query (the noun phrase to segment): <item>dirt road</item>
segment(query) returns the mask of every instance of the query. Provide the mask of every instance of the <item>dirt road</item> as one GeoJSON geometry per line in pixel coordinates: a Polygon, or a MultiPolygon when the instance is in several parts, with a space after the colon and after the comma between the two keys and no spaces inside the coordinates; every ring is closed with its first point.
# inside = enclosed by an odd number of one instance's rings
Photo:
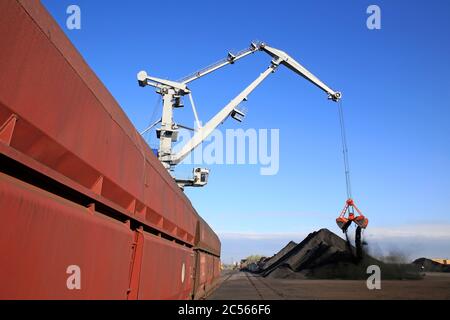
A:
{"type": "Polygon", "coordinates": [[[427,274],[423,280],[384,280],[381,284],[381,290],[369,290],[366,285],[366,281],[356,280],[308,280],[298,279],[292,280],[265,278],[246,272],[233,272],[224,274],[221,280],[222,282],[219,287],[207,298],[213,300],[239,300],[243,299],[254,300],[276,300],[329,299],[434,299],[450,299],[450,274],[437,273],[435,274],[427,274]]]}

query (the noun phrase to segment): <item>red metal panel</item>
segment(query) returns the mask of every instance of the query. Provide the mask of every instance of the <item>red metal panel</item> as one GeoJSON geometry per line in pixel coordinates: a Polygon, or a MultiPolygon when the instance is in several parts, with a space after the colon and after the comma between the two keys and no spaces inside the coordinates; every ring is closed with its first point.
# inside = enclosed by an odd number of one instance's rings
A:
{"type": "Polygon", "coordinates": [[[150,213],[154,213],[159,215],[159,217],[155,217],[155,221],[159,223],[159,219],[163,217],[162,216],[164,208],[163,204],[164,202],[164,198],[165,186],[159,180],[159,176],[157,172],[154,168],[150,167],[148,168],[146,177],[147,181],[146,182],[148,186],[145,190],[144,203],[148,203],[148,209],[147,211],[149,215],[148,219],[150,219],[150,213]]]}
{"type": "Polygon", "coordinates": [[[23,1],[5,0],[0,2],[0,11],[2,15],[0,22],[0,104],[0,124],[12,114],[16,114],[18,121],[11,140],[11,146],[85,187],[90,188],[133,214],[147,211],[141,207],[147,207],[163,219],[161,226],[165,232],[193,244],[197,215],[188,200],[153,154],[114,99],[85,62],[55,22],[38,1],[23,1]],[[182,202],[191,208],[187,213],[190,219],[184,219],[176,211],[176,202],[182,202]],[[95,183],[103,176],[101,188],[95,183]]]}
{"type": "Polygon", "coordinates": [[[220,258],[216,257],[214,257],[214,278],[217,279],[220,277],[221,273],[221,263],[220,258]]]}
{"type": "Polygon", "coordinates": [[[220,260],[219,258],[207,253],[196,250],[195,254],[196,256],[196,267],[195,282],[194,295],[195,299],[199,299],[205,296],[213,288],[217,281],[220,276],[220,260]],[[216,266],[219,266],[218,270],[216,266]]]}
{"type": "Polygon", "coordinates": [[[133,240],[133,233],[126,225],[92,212],[85,208],[0,173],[0,217],[2,222],[0,226],[0,299],[126,299],[129,282],[133,240]],[[66,283],[69,276],[66,272],[70,265],[79,265],[81,272],[81,290],[69,290],[66,283]]]}
{"type": "Polygon", "coordinates": [[[144,244],[139,287],[139,299],[149,300],[152,299],[190,299],[193,288],[193,269],[194,255],[193,250],[144,232],[144,244]]]}
{"type": "Polygon", "coordinates": [[[199,270],[200,278],[199,284],[202,286],[206,284],[208,279],[207,268],[207,256],[206,254],[202,252],[198,252],[199,256],[199,270]]]}
{"type": "Polygon", "coordinates": [[[207,282],[208,284],[212,284],[214,279],[214,256],[210,255],[207,255],[207,270],[208,278],[207,282]]]}
{"type": "MultiPolygon", "coordinates": [[[[198,224],[198,214],[167,172],[155,157],[114,99],[85,62],[55,22],[37,0],[5,0],[0,2],[0,106],[0,138],[5,144],[0,144],[0,150],[3,154],[63,183],[69,187],[136,219],[141,222],[215,255],[220,256],[220,240],[203,220],[198,224]]],[[[0,298],[102,298],[123,299],[127,298],[161,299],[189,298],[192,288],[193,250],[148,234],[130,231],[128,226],[95,213],[94,207],[87,209],[1,174],[0,185],[0,215],[2,222],[0,229],[0,289],[0,298]],[[71,291],[66,288],[66,269],[69,264],[80,265],[82,273],[82,291],[71,291]],[[180,269],[184,265],[185,277],[182,282],[180,269]]],[[[202,252],[198,257],[202,262],[197,271],[202,273],[200,281],[205,290],[215,277],[215,257],[202,252]]]]}
{"type": "Polygon", "coordinates": [[[202,298],[205,294],[206,276],[206,254],[205,254],[200,251],[196,250],[195,253],[195,271],[194,294],[194,299],[198,299],[202,298]]]}
{"type": "Polygon", "coordinates": [[[217,235],[213,231],[207,223],[200,217],[199,217],[197,230],[195,242],[196,247],[209,252],[217,256],[220,256],[221,244],[219,239],[217,235]]]}

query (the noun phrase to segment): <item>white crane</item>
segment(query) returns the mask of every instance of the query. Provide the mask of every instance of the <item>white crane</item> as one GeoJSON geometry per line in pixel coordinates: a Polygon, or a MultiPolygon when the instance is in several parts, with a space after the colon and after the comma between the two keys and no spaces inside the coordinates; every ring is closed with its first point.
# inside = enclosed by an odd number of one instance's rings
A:
{"type": "MultiPolygon", "coordinates": [[[[137,77],[140,87],[151,86],[157,88],[157,93],[162,96],[163,104],[162,118],[143,131],[143,134],[161,122],[161,127],[157,129],[157,136],[160,141],[158,157],[166,169],[170,170],[179,163],[187,156],[213,132],[226,118],[230,116],[238,121],[242,121],[245,115],[237,108],[262,82],[282,64],[326,92],[328,99],[336,102],[341,99],[341,93],[330,88],[285,52],[262,43],[252,42],[250,47],[236,54],[229,53],[226,58],[210,66],[196,72],[178,81],[172,81],[149,76],[144,70],[138,73],[137,77]],[[249,55],[257,51],[264,51],[272,57],[271,63],[267,70],[260,74],[256,79],[203,126],[200,125],[194,103],[191,96],[191,92],[187,85],[191,82],[249,55]],[[198,127],[193,136],[176,154],[172,153],[172,143],[177,141],[179,127],[190,129],[181,125],[176,124],[173,119],[173,109],[183,106],[181,99],[185,95],[189,96],[198,127]]],[[[180,187],[190,186],[201,187],[207,184],[209,169],[195,168],[193,172],[193,178],[188,180],[176,179],[180,187]]]]}

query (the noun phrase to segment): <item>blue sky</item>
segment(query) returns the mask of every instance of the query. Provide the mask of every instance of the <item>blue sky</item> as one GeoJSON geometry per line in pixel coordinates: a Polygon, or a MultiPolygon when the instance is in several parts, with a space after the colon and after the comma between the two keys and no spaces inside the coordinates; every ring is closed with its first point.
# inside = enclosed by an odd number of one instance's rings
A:
{"type": "MultiPolygon", "coordinates": [[[[403,250],[412,258],[424,255],[450,257],[450,190],[450,36],[450,3],[446,1],[287,1],[279,4],[269,1],[242,1],[237,5],[216,1],[131,1],[126,6],[112,1],[89,1],[43,0],[44,4],[125,111],[138,130],[144,129],[162,110],[154,111],[158,98],[151,88],[141,89],[136,82],[136,73],[142,69],[155,76],[175,80],[222,58],[230,51],[246,48],[252,40],[262,40],[287,52],[334,89],[343,91],[354,199],[371,221],[366,234],[374,247],[382,247],[384,251],[403,250]],[[65,29],[66,9],[72,3],[81,7],[82,30],[65,29]],[[366,9],[372,3],[381,7],[382,30],[368,30],[366,9]]],[[[324,93],[287,69],[281,67],[251,95],[245,107],[250,111],[242,124],[229,120],[221,128],[280,129],[280,170],[276,176],[261,176],[256,165],[213,165],[208,187],[186,192],[199,212],[222,237],[224,261],[228,262],[253,253],[271,254],[291,239],[298,241],[307,233],[324,227],[339,232],[334,222],[346,199],[337,106],[326,99],[324,93]]],[[[267,68],[271,58],[263,53],[256,54],[195,82],[191,86],[201,119],[207,120],[267,68]]],[[[176,111],[176,120],[192,126],[193,117],[187,101],[185,110],[176,111]]],[[[179,171],[186,174],[192,166],[184,166],[179,171]]]]}

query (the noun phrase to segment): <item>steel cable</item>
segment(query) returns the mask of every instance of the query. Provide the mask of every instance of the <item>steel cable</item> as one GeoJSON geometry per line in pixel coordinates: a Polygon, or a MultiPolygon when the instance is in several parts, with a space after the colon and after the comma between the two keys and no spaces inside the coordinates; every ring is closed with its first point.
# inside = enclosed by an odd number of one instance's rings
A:
{"type": "Polygon", "coordinates": [[[352,193],[350,175],[350,167],[348,153],[348,149],[347,142],[345,125],[344,118],[342,102],[341,101],[338,103],[339,117],[341,133],[342,147],[343,151],[344,165],[346,184],[346,190],[348,199],[352,199],[352,193]]]}

